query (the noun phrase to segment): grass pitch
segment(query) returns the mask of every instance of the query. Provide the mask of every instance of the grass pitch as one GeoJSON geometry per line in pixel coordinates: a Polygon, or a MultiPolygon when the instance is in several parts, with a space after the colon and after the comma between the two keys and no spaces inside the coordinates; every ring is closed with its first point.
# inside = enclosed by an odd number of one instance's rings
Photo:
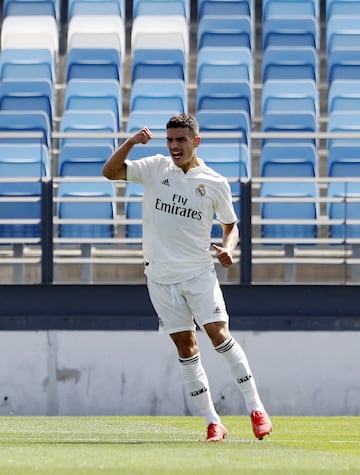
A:
{"type": "Polygon", "coordinates": [[[272,417],[274,431],[271,437],[258,441],[253,437],[249,417],[223,417],[223,422],[229,432],[229,437],[222,443],[204,443],[205,433],[204,419],[195,417],[0,417],[0,475],[30,475],[35,474],[64,475],[133,475],[194,474],[198,475],[221,474],[309,474],[313,475],[332,474],[360,474],[360,417],[272,417]]]}

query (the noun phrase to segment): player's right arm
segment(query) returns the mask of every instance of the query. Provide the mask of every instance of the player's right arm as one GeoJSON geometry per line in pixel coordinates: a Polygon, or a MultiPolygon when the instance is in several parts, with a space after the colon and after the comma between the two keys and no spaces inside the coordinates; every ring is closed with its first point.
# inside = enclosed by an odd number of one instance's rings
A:
{"type": "Polygon", "coordinates": [[[111,180],[126,180],[127,176],[126,169],[126,165],[125,161],[129,153],[134,145],[139,144],[146,144],[152,137],[150,130],[146,127],[144,127],[126,140],[118,147],[108,159],[104,165],[103,170],[103,175],[107,178],[111,180]]]}

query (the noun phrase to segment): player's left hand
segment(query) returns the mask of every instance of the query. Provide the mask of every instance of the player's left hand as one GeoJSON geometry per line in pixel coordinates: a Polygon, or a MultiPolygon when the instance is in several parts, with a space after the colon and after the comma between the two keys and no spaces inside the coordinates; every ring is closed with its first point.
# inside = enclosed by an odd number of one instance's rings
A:
{"type": "Polygon", "coordinates": [[[231,266],[233,262],[232,256],[228,251],[226,248],[218,246],[214,244],[213,243],[212,247],[216,252],[217,258],[222,266],[225,268],[227,268],[231,266]]]}

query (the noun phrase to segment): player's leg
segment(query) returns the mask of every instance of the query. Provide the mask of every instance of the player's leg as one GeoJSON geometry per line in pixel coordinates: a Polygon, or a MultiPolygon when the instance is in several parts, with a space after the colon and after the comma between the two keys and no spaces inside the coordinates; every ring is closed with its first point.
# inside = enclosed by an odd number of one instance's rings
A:
{"type": "MultiPolygon", "coordinates": [[[[222,355],[230,370],[233,375],[238,386],[244,397],[247,409],[250,415],[254,434],[258,439],[262,439],[266,435],[270,434],[272,430],[271,422],[265,410],[259,395],[253,375],[250,368],[246,354],[240,345],[229,332],[228,338],[221,343],[215,346],[215,350],[222,355]]],[[[219,332],[219,325],[211,323],[205,326],[205,328],[209,335],[212,341],[219,341],[219,333],[224,335],[224,329],[219,332]]],[[[227,325],[222,323],[220,325],[227,325]]]]}
{"type": "Polygon", "coordinates": [[[179,285],[160,285],[148,280],[148,285],[149,295],[159,320],[159,332],[169,334],[176,345],[181,369],[184,387],[198,413],[204,416],[210,429],[210,433],[208,439],[212,441],[222,441],[226,433],[225,429],[221,426],[219,417],[215,410],[211,397],[207,376],[202,365],[197,341],[195,331],[195,325],[192,314],[183,295],[179,285]]]}
{"type": "Polygon", "coordinates": [[[237,384],[244,397],[247,408],[251,417],[254,433],[257,438],[261,438],[265,435],[271,432],[271,423],[265,411],[262,403],[245,353],[239,344],[232,336],[229,331],[228,324],[229,317],[226,308],[222,292],[215,273],[210,273],[201,277],[195,286],[193,282],[186,294],[188,303],[193,312],[196,317],[196,321],[202,326],[210,338],[217,352],[222,355],[234,377],[237,384]]]}
{"type": "Polygon", "coordinates": [[[211,396],[208,379],[202,364],[196,337],[194,330],[172,334],[170,336],[177,347],[180,365],[182,371],[183,383],[187,394],[198,413],[205,417],[208,429],[207,441],[216,442],[222,441],[226,437],[227,431],[221,423],[220,418],[215,409],[211,396]]]}

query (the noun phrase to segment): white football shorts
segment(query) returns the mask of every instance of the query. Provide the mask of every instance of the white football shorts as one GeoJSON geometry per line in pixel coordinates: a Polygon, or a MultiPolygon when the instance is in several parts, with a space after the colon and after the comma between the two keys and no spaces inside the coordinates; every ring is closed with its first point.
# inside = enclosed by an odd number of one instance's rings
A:
{"type": "Polygon", "coordinates": [[[195,330],[197,325],[202,329],[208,323],[221,321],[227,323],[229,319],[222,292],[214,269],[191,279],[177,284],[160,284],[148,279],[147,284],[150,298],[154,308],[158,316],[160,333],[171,334],[189,330],[195,330]]]}

